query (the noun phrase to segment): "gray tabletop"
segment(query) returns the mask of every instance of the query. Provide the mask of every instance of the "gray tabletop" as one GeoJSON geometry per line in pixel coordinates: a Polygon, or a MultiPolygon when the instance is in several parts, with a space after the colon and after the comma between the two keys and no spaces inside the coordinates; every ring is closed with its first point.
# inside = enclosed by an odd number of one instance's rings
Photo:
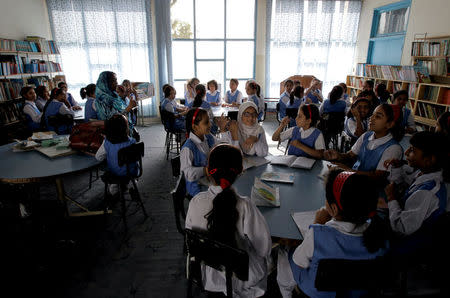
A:
{"type": "Polygon", "coordinates": [[[22,183],[28,182],[34,180],[58,176],[87,169],[101,163],[95,159],[95,157],[83,154],[74,154],[66,156],[58,157],[51,159],[41,153],[36,151],[22,152],[13,152],[12,149],[13,143],[1,146],[0,147],[0,181],[22,183]]]}
{"type": "Polygon", "coordinates": [[[323,178],[319,177],[328,171],[327,162],[323,161],[317,161],[311,170],[296,169],[284,166],[266,164],[262,166],[248,169],[233,185],[240,195],[250,196],[255,177],[260,177],[261,173],[267,171],[291,173],[295,173],[295,179],[293,184],[269,182],[267,183],[273,186],[279,187],[280,201],[280,207],[259,207],[267,222],[270,229],[271,236],[290,239],[303,239],[296,225],[291,216],[291,213],[296,212],[316,210],[325,205],[325,190],[323,178]]]}
{"type": "Polygon", "coordinates": [[[217,106],[213,106],[211,107],[214,117],[220,117],[223,113],[225,117],[226,116],[227,116],[229,111],[236,111],[236,113],[239,109],[236,107],[225,107],[217,106]]]}

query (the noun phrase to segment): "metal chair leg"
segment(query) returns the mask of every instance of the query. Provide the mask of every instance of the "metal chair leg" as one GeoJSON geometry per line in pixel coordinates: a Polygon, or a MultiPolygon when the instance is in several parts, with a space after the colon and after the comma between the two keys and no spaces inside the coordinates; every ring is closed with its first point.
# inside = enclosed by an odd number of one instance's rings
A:
{"type": "Polygon", "coordinates": [[[125,189],[125,185],[119,184],[120,193],[120,197],[122,213],[122,217],[124,224],[125,231],[126,235],[128,233],[128,229],[126,217],[126,204],[124,196],[125,189]]]}
{"type": "Polygon", "coordinates": [[[148,215],[146,211],[145,207],[142,200],[138,189],[137,186],[135,179],[133,179],[131,180],[136,193],[138,202],[140,205],[142,209],[143,213],[146,219],[148,216],[148,215]]]}

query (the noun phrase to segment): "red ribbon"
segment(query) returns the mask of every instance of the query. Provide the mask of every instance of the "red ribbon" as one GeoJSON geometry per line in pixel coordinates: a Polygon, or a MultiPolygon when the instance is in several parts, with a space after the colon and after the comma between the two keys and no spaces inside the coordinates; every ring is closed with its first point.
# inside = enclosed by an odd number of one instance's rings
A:
{"type": "Polygon", "coordinates": [[[333,183],[333,194],[336,200],[336,202],[340,210],[343,210],[340,199],[341,199],[341,193],[343,186],[345,182],[349,177],[355,173],[356,172],[354,172],[345,171],[338,174],[333,183]]]}
{"type": "Polygon", "coordinates": [[[220,181],[220,186],[222,189],[226,189],[227,188],[231,185],[229,181],[223,178],[221,178],[220,181]]]}
{"type": "Polygon", "coordinates": [[[312,121],[312,116],[310,104],[307,104],[307,106],[309,113],[310,118],[312,121]]]}
{"type": "Polygon", "coordinates": [[[393,110],[394,118],[394,122],[396,122],[399,118],[401,114],[402,111],[400,107],[401,106],[395,105],[392,104],[391,106],[393,110]]]}
{"type": "Polygon", "coordinates": [[[194,124],[194,122],[198,113],[200,109],[201,108],[197,108],[196,111],[195,111],[193,116],[191,125],[193,126],[194,124]]]}

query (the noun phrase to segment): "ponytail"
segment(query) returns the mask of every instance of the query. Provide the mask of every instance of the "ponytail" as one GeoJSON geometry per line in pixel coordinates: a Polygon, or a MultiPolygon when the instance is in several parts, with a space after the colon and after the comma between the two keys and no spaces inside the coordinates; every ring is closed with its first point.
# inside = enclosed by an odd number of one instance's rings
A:
{"type": "Polygon", "coordinates": [[[203,101],[203,99],[206,93],[206,90],[204,85],[198,84],[195,88],[196,94],[193,103],[192,107],[200,107],[203,101]]]}
{"type": "Polygon", "coordinates": [[[87,97],[87,93],[86,88],[84,88],[84,87],[80,89],[80,96],[83,100],[84,99],[87,97]]]}
{"type": "Polygon", "coordinates": [[[329,95],[329,99],[331,104],[335,104],[337,100],[338,100],[342,97],[344,90],[342,86],[338,85],[335,85],[331,91],[330,91],[329,95]]]}
{"type": "Polygon", "coordinates": [[[394,139],[395,140],[399,142],[403,137],[405,132],[405,128],[402,124],[403,120],[403,115],[402,111],[400,107],[396,105],[392,105],[388,104],[385,103],[380,105],[384,111],[386,115],[389,122],[394,121],[394,125],[389,131],[392,135],[394,139]]]}
{"type": "Polygon", "coordinates": [[[302,98],[304,93],[304,88],[301,86],[296,86],[293,91],[290,95],[290,105],[293,105],[295,97],[300,98],[302,98]]]}

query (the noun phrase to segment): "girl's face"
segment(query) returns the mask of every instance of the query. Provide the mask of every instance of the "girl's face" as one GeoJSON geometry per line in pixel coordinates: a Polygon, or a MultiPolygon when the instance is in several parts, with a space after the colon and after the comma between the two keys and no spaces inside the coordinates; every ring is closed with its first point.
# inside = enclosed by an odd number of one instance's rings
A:
{"type": "Polygon", "coordinates": [[[285,90],[287,93],[291,93],[291,92],[293,88],[293,84],[291,83],[287,83],[285,86],[285,90]]]}
{"type": "Polygon", "coordinates": [[[424,157],[423,155],[423,151],[411,145],[410,146],[405,152],[405,156],[407,161],[409,165],[410,166],[414,168],[422,168],[423,166],[424,157]]]}
{"type": "Polygon", "coordinates": [[[203,114],[202,117],[201,121],[197,124],[194,124],[193,126],[193,130],[195,134],[199,137],[203,137],[205,135],[210,133],[211,125],[210,120],[209,122],[209,117],[207,114],[203,114]]]}
{"type": "Polygon", "coordinates": [[[50,96],[50,94],[48,88],[45,88],[43,94],[43,99],[48,100],[49,100],[50,96]]]}
{"type": "Polygon", "coordinates": [[[216,89],[214,84],[209,84],[208,87],[211,93],[215,91],[216,89]]]}
{"type": "Polygon", "coordinates": [[[61,89],[63,89],[66,93],[67,91],[67,84],[63,84],[61,85],[61,89]]]}
{"type": "Polygon", "coordinates": [[[63,89],[63,92],[56,97],[57,100],[61,102],[64,102],[66,99],[66,93],[63,89]]]}
{"type": "Polygon", "coordinates": [[[111,81],[109,82],[111,90],[114,91],[116,90],[118,85],[117,78],[116,74],[114,73],[112,76],[111,81]]]}
{"type": "Polygon", "coordinates": [[[171,89],[169,97],[170,101],[171,100],[175,99],[176,94],[176,90],[175,89],[171,89]]]}
{"type": "Polygon", "coordinates": [[[384,110],[381,105],[375,109],[372,115],[369,119],[369,129],[375,132],[376,133],[387,133],[394,125],[394,121],[389,122],[386,114],[384,110]]]}
{"type": "Polygon", "coordinates": [[[368,103],[366,102],[361,102],[357,104],[357,109],[361,118],[366,118],[368,115],[370,108],[368,103]]]}
{"type": "Polygon", "coordinates": [[[252,107],[249,107],[243,112],[242,117],[242,123],[248,126],[252,126],[256,123],[258,115],[256,110],[252,107]]]}
{"type": "Polygon", "coordinates": [[[229,86],[232,92],[233,92],[237,89],[237,85],[234,81],[230,81],[230,82],[229,86]]]}
{"type": "Polygon", "coordinates": [[[35,93],[34,89],[30,89],[25,95],[26,99],[31,101],[35,101],[36,97],[36,93],[35,93]]]}
{"type": "Polygon", "coordinates": [[[301,107],[298,110],[297,116],[295,120],[296,120],[296,125],[301,128],[305,129],[305,130],[309,128],[311,124],[311,119],[307,119],[302,110],[301,107]]]}
{"type": "Polygon", "coordinates": [[[401,106],[403,108],[406,104],[408,100],[408,96],[403,94],[399,96],[394,100],[394,104],[401,106]]]}
{"type": "Polygon", "coordinates": [[[251,84],[247,84],[245,89],[247,94],[247,95],[251,95],[255,94],[256,90],[252,89],[250,85],[251,84]]]}
{"type": "Polygon", "coordinates": [[[131,88],[131,83],[127,82],[124,82],[122,85],[124,86],[126,90],[130,90],[131,88]]]}

